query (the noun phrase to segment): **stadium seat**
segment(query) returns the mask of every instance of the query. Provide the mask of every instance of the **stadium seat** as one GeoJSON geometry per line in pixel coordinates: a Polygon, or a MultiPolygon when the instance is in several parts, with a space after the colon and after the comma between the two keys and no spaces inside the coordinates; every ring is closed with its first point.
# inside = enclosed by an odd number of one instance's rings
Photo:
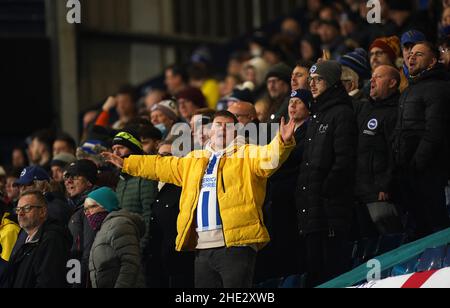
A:
{"type": "Polygon", "coordinates": [[[286,278],[281,284],[279,288],[286,289],[290,289],[305,288],[306,284],[306,274],[302,274],[304,275],[293,275],[286,278]]]}
{"type": "Polygon", "coordinates": [[[402,264],[398,265],[394,267],[393,268],[391,272],[391,277],[401,276],[410,274],[416,272],[416,270],[418,263],[418,257],[415,257],[410,260],[402,264]]]}
{"type": "Polygon", "coordinates": [[[274,289],[279,288],[284,279],[285,278],[274,278],[276,279],[271,279],[264,282],[260,283],[255,286],[256,289],[274,289]]]}
{"type": "Polygon", "coordinates": [[[447,248],[446,255],[444,260],[443,265],[444,268],[449,267],[450,267],[450,246],[447,246],[447,248]]]}
{"type": "Polygon", "coordinates": [[[440,246],[442,247],[435,248],[431,248],[426,250],[419,259],[418,265],[417,268],[417,272],[424,272],[426,271],[442,269],[445,257],[446,257],[447,251],[447,246],[440,246]]]}

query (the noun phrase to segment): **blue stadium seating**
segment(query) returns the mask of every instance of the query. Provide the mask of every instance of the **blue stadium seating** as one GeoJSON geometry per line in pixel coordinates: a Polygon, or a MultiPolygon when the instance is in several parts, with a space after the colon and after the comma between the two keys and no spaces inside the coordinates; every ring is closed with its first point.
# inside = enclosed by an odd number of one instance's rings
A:
{"type": "Polygon", "coordinates": [[[418,272],[422,272],[426,271],[435,270],[441,269],[443,267],[444,259],[446,258],[447,250],[447,246],[441,246],[443,247],[431,248],[426,250],[419,259],[417,270],[418,272]]]}

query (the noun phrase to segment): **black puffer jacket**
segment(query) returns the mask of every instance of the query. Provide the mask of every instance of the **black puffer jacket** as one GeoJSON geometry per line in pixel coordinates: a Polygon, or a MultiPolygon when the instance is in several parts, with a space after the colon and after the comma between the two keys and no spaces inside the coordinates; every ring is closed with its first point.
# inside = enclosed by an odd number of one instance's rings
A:
{"type": "Polygon", "coordinates": [[[79,260],[81,263],[81,284],[74,284],[73,288],[85,288],[90,286],[89,275],[89,257],[92,245],[95,239],[96,233],[91,227],[84,212],[84,201],[89,193],[96,189],[97,187],[85,192],[75,199],[69,200],[77,207],[69,222],[68,227],[73,238],[73,242],[71,250],[71,258],[79,260]]]}
{"type": "Polygon", "coordinates": [[[359,201],[365,203],[377,202],[380,192],[390,192],[393,179],[394,166],[392,148],[392,138],[397,119],[398,101],[401,94],[397,93],[384,100],[376,102],[372,100],[364,102],[357,117],[358,131],[359,135],[358,140],[357,165],[356,178],[356,195],[359,201]]]}
{"type": "Polygon", "coordinates": [[[337,85],[329,89],[313,102],[312,109],[312,117],[307,131],[305,149],[297,189],[296,196],[300,233],[309,233],[330,230],[347,230],[351,218],[354,187],[357,139],[357,128],[352,106],[352,101],[342,85],[337,85]]]}
{"type": "Polygon", "coordinates": [[[399,112],[395,131],[394,146],[394,154],[396,165],[403,170],[411,170],[417,172],[422,172],[427,170],[437,174],[446,176],[447,157],[448,104],[448,100],[450,96],[450,85],[447,81],[446,73],[442,66],[438,64],[436,67],[423,73],[418,77],[410,82],[410,86],[402,95],[399,102],[399,112]]]}
{"type": "Polygon", "coordinates": [[[48,219],[40,228],[38,232],[29,243],[23,244],[12,257],[10,260],[6,275],[7,279],[7,283],[1,287],[14,288],[62,288],[67,287],[66,275],[67,271],[66,264],[69,259],[69,252],[71,241],[72,240],[67,228],[62,227],[56,220],[48,219]]]}

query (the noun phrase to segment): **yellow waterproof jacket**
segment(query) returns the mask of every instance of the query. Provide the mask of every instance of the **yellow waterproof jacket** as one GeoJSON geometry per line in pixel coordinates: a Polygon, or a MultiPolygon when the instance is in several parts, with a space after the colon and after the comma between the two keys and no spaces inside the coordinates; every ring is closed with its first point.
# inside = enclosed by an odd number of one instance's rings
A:
{"type": "Polygon", "coordinates": [[[20,231],[20,227],[15,223],[7,218],[9,215],[9,213],[5,213],[1,218],[0,229],[0,237],[1,253],[0,257],[5,261],[9,261],[10,256],[17,240],[18,235],[20,231]]]}
{"type": "MultiPolygon", "coordinates": [[[[237,146],[230,147],[220,161],[217,179],[217,190],[220,214],[222,219],[225,242],[227,247],[255,245],[258,249],[262,249],[270,240],[268,232],[264,225],[262,209],[265,197],[267,180],[286,160],[295,146],[295,142],[284,144],[279,134],[270,145],[264,147],[251,145],[237,146]]],[[[184,158],[152,156],[132,156],[124,161],[123,172],[131,175],[173,184],[183,188],[180,200],[180,212],[178,217],[177,228],[178,234],[176,242],[176,251],[194,250],[197,244],[197,234],[195,228],[196,211],[200,193],[201,183],[211,155],[210,151],[194,151],[184,158]]]]}

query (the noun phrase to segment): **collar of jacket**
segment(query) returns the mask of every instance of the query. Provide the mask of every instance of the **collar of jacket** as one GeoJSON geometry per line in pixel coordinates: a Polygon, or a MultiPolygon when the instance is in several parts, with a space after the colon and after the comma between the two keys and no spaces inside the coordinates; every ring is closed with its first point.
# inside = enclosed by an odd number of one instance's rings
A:
{"type": "Polygon", "coordinates": [[[425,70],[415,76],[410,76],[409,79],[410,84],[416,84],[420,82],[428,79],[443,80],[447,80],[447,74],[445,70],[445,68],[442,63],[437,63],[436,65],[431,68],[425,70]]]}
{"type": "Polygon", "coordinates": [[[351,99],[347,92],[342,84],[339,83],[329,88],[316,99],[313,101],[311,109],[312,113],[314,114],[318,112],[322,112],[334,106],[339,105],[347,105],[350,107],[352,107],[351,99]]]}
{"type": "Polygon", "coordinates": [[[242,136],[237,136],[230,145],[228,145],[225,149],[218,151],[213,150],[211,146],[211,142],[208,142],[208,143],[205,148],[205,152],[208,154],[204,156],[206,157],[210,157],[210,155],[217,153],[224,154],[222,155],[230,156],[234,154],[240,147],[245,145],[246,141],[244,137],[242,136]]]}
{"type": "Polygon", "coordinates": [[[380,100],[376,101],[370,97],[369,101],[374,107],[393,106],[397,106],[400,98],[400,93],[401,92],[397,91],[396,92],[387,98],[380,100]]]}

